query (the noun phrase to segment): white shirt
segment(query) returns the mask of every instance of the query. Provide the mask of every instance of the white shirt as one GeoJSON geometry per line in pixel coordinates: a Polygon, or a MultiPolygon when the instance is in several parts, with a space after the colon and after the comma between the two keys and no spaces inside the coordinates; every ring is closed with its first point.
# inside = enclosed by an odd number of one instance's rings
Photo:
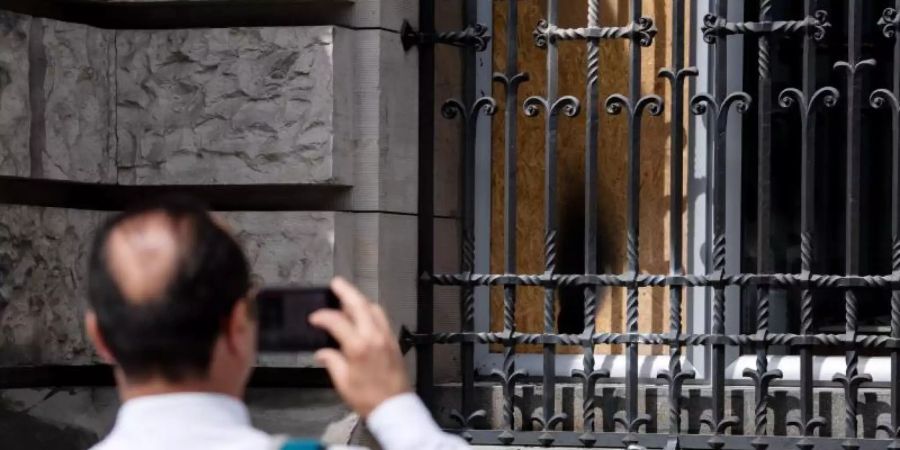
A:
{"type": "MultiPolygon", "coordinates": [[[[283,436],[273,436],[256,429],[251,425],[248,410],[242,402],[230,396],[206,393],[179,393],[140,397],[127,401],[121,406],[112,432],[91,450],[203,450],[207,449],[228,450],[278,450],[287,438],[283,436]]],[[[434,422],[429,412],[415,394],[404,394],[385,401],[372,412],[367,420],[367,425],[384,450],[460,450],[470,448],[462,439],[443,433],[434,422]]]]}

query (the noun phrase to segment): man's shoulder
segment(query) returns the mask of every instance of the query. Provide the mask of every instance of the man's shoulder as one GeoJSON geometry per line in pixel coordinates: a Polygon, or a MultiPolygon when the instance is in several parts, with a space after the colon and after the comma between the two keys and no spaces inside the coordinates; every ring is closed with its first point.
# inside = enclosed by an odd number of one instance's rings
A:
{"type": "Polygon", "coordinates": [[[124,436],[113,434],[89,449],[92,450],[146,450],[167,449],[176,444],[181,448],[186,448],[191,445],[195,448],[214,448],[226,450],[367,450],[363,447],[338,445],[329,445],[313,439],[291,438],[286,436],[270,435],[258,430],[252,429],[235,433],[226,431],[220,436],[186,436],[182,439],[168,439],[164,442],[159,440],[124,436]]]}
{"type": "Polygon", "coordinates": [[[175,448],[192,448],[199,449],[212,448],[224,450],[279,450],[285,441],[283,437],[273,436],[252,428],[239,427],[214,429],[206,427],[195,427],[179,430],[168,430],[168,432],[153,432],[153,430],[146,430],[139,433],[120,433],[114,432],[89,450],[159,450],[175,448]]]}
{"type": "Polygon", "coordinates": [[[279,450],[368,450],[367,448],[363,447],[344,445],[329,445],[317,440],[297,438],[284,438],[281,443],[279,450]]]}

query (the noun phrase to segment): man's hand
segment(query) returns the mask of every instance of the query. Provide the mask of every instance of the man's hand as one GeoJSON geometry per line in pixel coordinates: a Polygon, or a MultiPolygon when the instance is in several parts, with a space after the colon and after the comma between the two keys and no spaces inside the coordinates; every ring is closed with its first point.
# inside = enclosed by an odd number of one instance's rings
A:
{"type": "Polygon", "coordinates": [[[331,284],[332,289],[341,302],[342,310],[319,310],[310,316],[310,323],[330,333],[340,345],[340,351],[333,349],[322,349],[315,354],[316,360],[326,368],[338,393],[351,408],[365,418],[386,399],[411,391],[398,343],[393,334],[386,316],[381,307],[371,302],[351,284],[340,278],[335,278],[331,284]]]}

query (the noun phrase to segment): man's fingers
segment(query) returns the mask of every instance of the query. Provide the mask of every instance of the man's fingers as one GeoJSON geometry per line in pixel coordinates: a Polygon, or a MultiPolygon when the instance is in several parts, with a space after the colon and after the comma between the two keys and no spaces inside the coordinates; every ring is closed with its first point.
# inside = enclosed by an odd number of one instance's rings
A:
{"type": "Polygon", "coordinates": [[[321,309],[309,315],[309,320],[310,324],[327,332],[339,343],[342,349],[346,349],[353,346],[360,338],[359,333],[346,315],[342,312],[338,310],[328,309],[321,309]]]}
{"type": "Polygon", "coordinates": [[[336,276],[331,283],[331,287],[335,294],[341,301],[343,309],[350,317],[359,329],[362,334],[367,336],[374,326],[369,306],[371,302],[354,286],[342,278],[336,276]]]}
{"type": "Polygon", "coordinates": [[[340,391],[343,387],[346,380],[349,374],[349,367],[347,362],[343,355],[338,350],[327,348],[318,350],[314,356],[315,361],[326,369],[330,376],[335,387],[340,391]]]}

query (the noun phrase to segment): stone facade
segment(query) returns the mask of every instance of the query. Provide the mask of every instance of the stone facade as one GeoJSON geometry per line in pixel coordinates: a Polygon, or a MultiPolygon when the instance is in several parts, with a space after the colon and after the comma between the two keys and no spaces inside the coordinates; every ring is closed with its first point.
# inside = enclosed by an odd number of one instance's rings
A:
{"type": "Polygon", "coordinates": [[[307,183],[352,184],[352,109],[350,78],[334,74],[350,74],[350,47],[335,47],[353,40],[339,35],[347,32],[332,26],[174,30],[108,30],[0,11],[4,44],[0,50],[0,174],[99,183],[146,184],[248,184],[307,183]]]}
{"type": "MultiPolygon", "coordinates": [[[[403,20],[417,21],[418,0],[283,0],[318,8],[334,5],[329,25],[137,30],[109,29],[0,11],[0,175],[99,184],[102,193],[154,185],[227,185],[238,192],[249,184],[276,192],[279,186],[340,185],[349,191],[325,211],[230,211],[221,213],[246,249],[257,282],[323,284],[337,274],[348,277],[386,307],[395,325],[415,328],[417,168],[417,54],[402,50],[398,31],[403,20]]],[[[82,320],[85,309],[85,264],[93,230],[110,212],[68,208],[64,198],[57,206],[0,206],[0,367],[53,364],[78,365],[99,363],[84,334],[82,320]]],[[[0,389],[0,440],[5,448],[86,448],[110,429],[118,403],[112,388],[0,389]]],[[[302,436],[325,436],[328,442],[346,442],[357,422],[331,390],[316,389],[251,389],[247,397],[255,424],[266,431],[302,436]]],[[[309,355],[264,355],[258,362],[260,366],[309,367],[309,355]]],[[[162,4],[176,9],[194,0],[162,4]]],[[[27,2],[18,2],[18,10],[28,10],[27,2]]],[[[238,8],[254,8],[247,1],[238,8]]]]}

